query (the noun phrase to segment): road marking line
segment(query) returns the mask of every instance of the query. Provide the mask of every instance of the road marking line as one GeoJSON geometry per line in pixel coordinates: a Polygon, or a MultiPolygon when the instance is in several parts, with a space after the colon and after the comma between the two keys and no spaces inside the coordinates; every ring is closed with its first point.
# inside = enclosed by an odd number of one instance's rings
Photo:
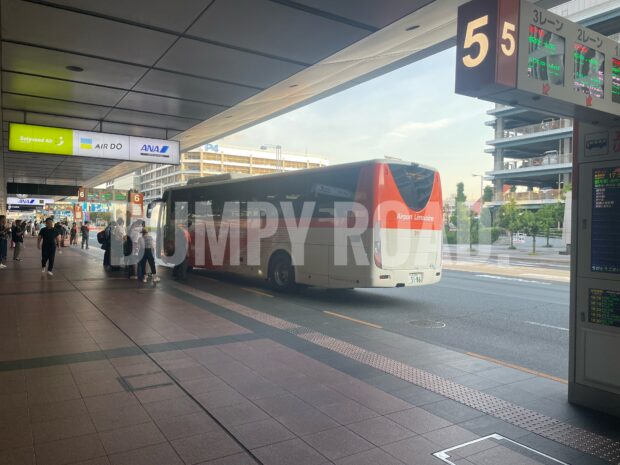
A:
{"type": "Polygon", "coordinates": [[[511,281],[525,283],[540,284],[545,285],[549,285],[552,283],[547,282],[530,280],[519,278],[515,278],[502,276],[483,274],[477,274],[476,277],[479,277],[498,280],[511,281]]]}
{"type": "Polygon", "coordinates": [[[466,356],[467,355],[487,361],[495,363],[503,366],[521,371],[530,374],[540,377],[548,379],[565,384],[568,384],[568,381],[562,378],[557,377],[543,373],[520,366],[482,355],[470,352],[466,352],[466,356]]]}
{"type": "Polygon", "coordinates": [[[248,292],[251,292],[259,295],[268,297],[273,298],[274,296],[270,294],[266,293],[256,289],[248,288],[241,288],[244,290],[248,292]]]}
{"type": "Polygon", "coordinates": [[[382,326],[371,323],[361,320],[350,317],[336,313],[328,311],[323,311],[323,313],[343,319],[347,320],[364,325],[377,329],[383,329],[383,327],[382,326]]]}
{"type": "Polygon", "coordinates": [[[525,321],[526,324],[528,324],[542,327],[556,329],[564,331],[569,331],[569,329],[567,328],[556,326],[530,321],[525,321]]]}
{"type": "Polygon", "coordinates": [[[561,280],[566,282],[570,282],[570,277],[566,277],[553,275],[547,275],[536,273],[521,273],[520,276],[535,278],[549,279],[550,277],[554,279],[561,279],[561,280]]]}

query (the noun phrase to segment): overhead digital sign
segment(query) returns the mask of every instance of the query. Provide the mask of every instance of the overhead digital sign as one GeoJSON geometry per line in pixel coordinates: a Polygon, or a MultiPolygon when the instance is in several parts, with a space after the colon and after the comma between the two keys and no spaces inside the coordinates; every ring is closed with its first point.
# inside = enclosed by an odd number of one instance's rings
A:
{"type": "Polygon", "coordinates": [[[11,151],[110,159],[117,160],[178,165],[180,161],[180,149],[178,141],[174,141],[77,130],[11,123],[9,127],[9,150],[11,151]]]}
{"type": "Polygon", "coordinates": [[[544,81],[556,86],[564,86],[565,62],[565,39],[561,36],[534,25],[529,25],[528,48],[528,73],[529,77],[542,81],[544,81]]]}
{"type": "Polygon", "coordinates": [[[585,123],[611,123],[620,113],[620,45],[613,40],[552,13],[526,0],[474,0],[459,7],[457,23],[456,79],[455,88],[457,93],[480,98],[511,106],[520,106],[574,117],[585,123]]]}
{"type": "Polygon", "coordinates": [[[574,61],[574,89],[586,95],[590,95],[597,98],[604,98],[605,82],[605,55],[597,50],[579,43],[575,43],[573,55],[574,61]]]}
{"type": "Polygon", "coordinates": [[[620,104],[620,59],[616,58],[612,58],[612,101],[615,103],[620,104]]]}

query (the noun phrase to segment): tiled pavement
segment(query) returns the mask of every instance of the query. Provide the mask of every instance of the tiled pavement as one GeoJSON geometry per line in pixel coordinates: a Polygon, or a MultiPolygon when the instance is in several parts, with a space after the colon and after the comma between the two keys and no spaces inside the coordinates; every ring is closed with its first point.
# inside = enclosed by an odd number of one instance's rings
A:
{"type": "MultiPolygon", "coordinates": [[[[80,252],[67,250],[58,257],[55,277],[41,276],[33,241],[28,241],[25,260],[0,273],[0,465],[9,464],[215,464],[350,465],[446,464],[431,454],[496,432],[572,465],[609,463],[563,445],[329,349],[296,335],[299,324],[314,331],[321,326],[317,316],[288,311],[282,299],[272,301],[269,312],[255,310],[258,297],[241,298],[231,285],[211,294],[200,290],[202,278],[192,278],[188,286],[165,284],[153,289],[116,276],[106,277],[97,261],[80,252]]],[[[414,340],[343,323],[323,329],[320,341],[341,340],[399,362],[555,418],[609,436],[619,435],[616,421],[566,405],[564,385],[414,340]]],[[[559,463],[487,440],[457,451],[452,459],[458,465],[559,463]]]]}

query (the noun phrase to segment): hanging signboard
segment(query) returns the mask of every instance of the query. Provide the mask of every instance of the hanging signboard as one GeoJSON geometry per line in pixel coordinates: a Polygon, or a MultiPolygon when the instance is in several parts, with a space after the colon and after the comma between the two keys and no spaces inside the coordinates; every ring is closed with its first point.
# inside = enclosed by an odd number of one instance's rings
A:
{"type": "Polygon", "coordinates": [[[577,118],[587,122],[598,123],[620,113],[620,43],[563,18],[524,0],[475,0],[459,7],[457,32],[456,93],[514,106],[523,106],[550,113],[556,113],[577,118]]]}
{"type": "Polygon", "coordinates": [[[180,164],[180,149],[178,141],[146,138],[68,129],[14,123],[9,124],[9,151],[97,158],[141,162],[176,165],[180,164]]]}

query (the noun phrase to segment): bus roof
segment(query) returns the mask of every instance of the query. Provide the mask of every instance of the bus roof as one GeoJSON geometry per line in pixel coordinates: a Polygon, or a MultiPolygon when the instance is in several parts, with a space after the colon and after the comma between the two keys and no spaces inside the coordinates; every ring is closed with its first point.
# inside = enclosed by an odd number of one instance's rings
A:
{"type": "Polygon", "coordinates": [[[437,169],[421,164],[393,158],[386,158],[382,159],[374,159],[345,163],[314,168],[308,168],[285,172],[257,175],[253,176],[233,177],[229,179],[222,179],[215,174],[213,183],[206,180],[202,183],[198,181],[181,186],[174,187],[166,189],[165,193],[169,192],[203,188],[207,186],[215,186],[274,179],[278,179],[282,177],[298,176],[306,172],[319,173],[328,172],[344,168],[353,167],[370,164],[389,164],[414,165],[434,171],[437,169]]]}

